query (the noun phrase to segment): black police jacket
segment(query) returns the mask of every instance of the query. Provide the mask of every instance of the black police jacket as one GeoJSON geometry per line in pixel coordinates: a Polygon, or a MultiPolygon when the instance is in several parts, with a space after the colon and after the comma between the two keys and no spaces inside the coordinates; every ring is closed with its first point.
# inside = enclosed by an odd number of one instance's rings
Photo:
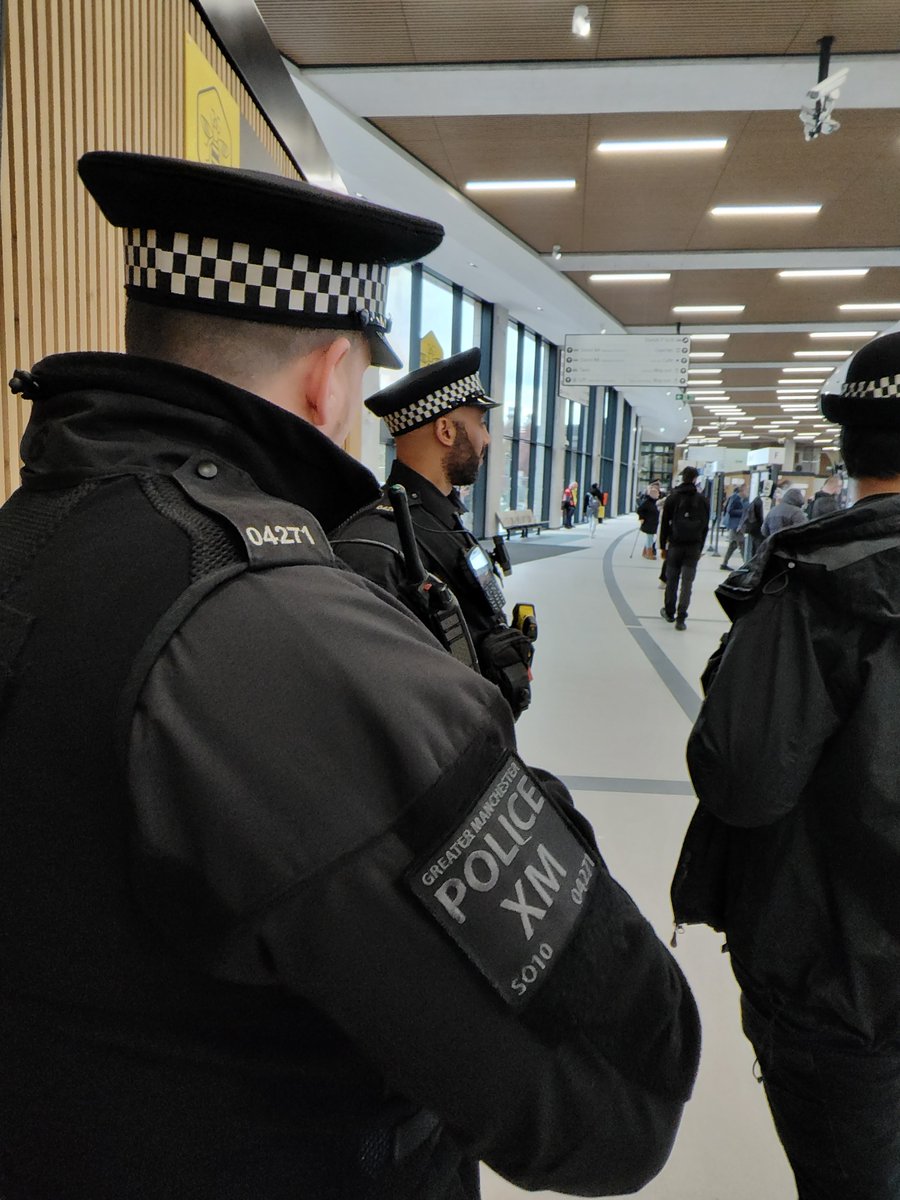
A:
{"type": "Polygon", "coordinates": [[[333,533],[331,540],[340,557],[356,571],[408,604],[413,611],[400,539],[387,489],[396,483],[406,488],[413,528],[425,569],[447,584],[457,599],[470,632],[481,672],[501,689],[517,717],[530,703],[529,669],[533,654],[533,643],[518,631],[509,627],[502,612],[495,611],[468,564],[466,556],[479,542],[462,524],[461,513],[466,510],[455,489],[445,496],[433,483],[399,460],[394,461],[380,500],[357,513],[333,533]]]}
{"type": "Polygon", "coordinates": [[[688,839],[675,892],[699,892],[718,875],[720,912],[712,921],[725,931],[738,979],[759,1007],[806,1034],[874,1049],[900,1046],[900,917],[894,885],[900,871],[900,740],[897,735],[897,698],[900,682],[900,496],[884,496],[774,535],[750,564],[729,577],[717,594],[734,623],[714,668],[708,694],[688,744],[688,765],[702,809],[723,823],[728,836],[713,836],[708,854],[688,839]]]}
{"type": "Polygon", "coordinates": [[[446,654],[402,606],[337,563],[322,532],[377,493],[372,475],[302,421],[254,396],[197,372],[125,355],[56,356],[35,366],[28,387],[35,404],[23,445],[23,486],[0,511],[0,1158],[4,1200],[297,1200],[468,1200],[476,1195],[479,1157],[524,1187],[598,1194],[636,1189],[665,1162],[696,1067],[698,1028],[691,993],[667,952],[607,870],[560,783],[518,761],[509,713],[494,688],[446,654]]]}

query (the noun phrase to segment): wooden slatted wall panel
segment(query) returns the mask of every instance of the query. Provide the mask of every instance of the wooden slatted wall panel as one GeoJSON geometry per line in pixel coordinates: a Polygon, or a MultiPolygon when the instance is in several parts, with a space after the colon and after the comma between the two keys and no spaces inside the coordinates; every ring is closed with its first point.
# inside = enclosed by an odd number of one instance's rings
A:
{"type": "Polygon", "coordinates": [[[5,385],[15,367],[27,367],[45,355],[68,350],[120,350],[124,303],[121,234],[108,226],[76,176],[76,159],[88,149],[115,149],[178,156],[183,152],[184,33],[191,35],[240,105],[244,117],[284,175],[298,176],[283,149],[188,0],[8,0],[0,191],[0,500],[19,484],[19,446],[30,405],[8,393],[5,385]]]}

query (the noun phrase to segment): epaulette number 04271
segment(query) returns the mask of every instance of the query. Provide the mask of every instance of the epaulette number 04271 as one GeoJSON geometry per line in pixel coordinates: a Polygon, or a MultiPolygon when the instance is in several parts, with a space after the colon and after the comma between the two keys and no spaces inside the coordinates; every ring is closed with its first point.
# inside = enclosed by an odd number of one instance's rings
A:
{"type": "Polygon", "coordinates": [[[265,544],[278,545],[315,545],[316,541],[306,525],[300,526],[288,526],[278,525],[272,526],[267,524],[261,529],[254,526],[249,526],[244,529],[248,541],[253,545],[258,547],[265,544]]]}

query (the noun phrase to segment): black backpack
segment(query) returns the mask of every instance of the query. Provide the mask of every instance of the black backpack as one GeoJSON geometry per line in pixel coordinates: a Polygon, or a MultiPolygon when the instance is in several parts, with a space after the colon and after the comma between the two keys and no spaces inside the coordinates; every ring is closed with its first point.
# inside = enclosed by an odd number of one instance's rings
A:
{"type": "Polygon", "coordinates": [[[749,504],[740,527],[741,531],[750,537],[759,538],[762,534],[761,500],[757,497],[749,504]]]}
{"type": "Polygon", "coordinates": [[[671,541],[681,544],[702,544],[706,535],[707,521],[704,502],[696,491],[692,494],[680,495],[674,507],[671,525],[671,541]]]}

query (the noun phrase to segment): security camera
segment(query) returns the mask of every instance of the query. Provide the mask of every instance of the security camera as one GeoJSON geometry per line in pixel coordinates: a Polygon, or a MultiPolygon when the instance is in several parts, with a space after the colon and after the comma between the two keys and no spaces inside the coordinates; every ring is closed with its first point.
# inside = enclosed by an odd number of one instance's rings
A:
{"type": "Polygon", "coordinates": [[[843,68],[818,82],[806,92],[807,97],[814,102],[819,101],[823,102],[829,99],[833,102],[840,94],[840,89],[846,80],[850,68],[843,68]]]}
{"type": "Polygon", "coordinates": [[[841,124],[831,116],[835,101],[840,96],[840,89],[848,75],[848,68],[843,68],[819,82],[807,91],[803,106],[800,111],[799,116],[804,128],[805,140],[810,141],[821,135],[826,135],[837,131],[841,124]]]}

